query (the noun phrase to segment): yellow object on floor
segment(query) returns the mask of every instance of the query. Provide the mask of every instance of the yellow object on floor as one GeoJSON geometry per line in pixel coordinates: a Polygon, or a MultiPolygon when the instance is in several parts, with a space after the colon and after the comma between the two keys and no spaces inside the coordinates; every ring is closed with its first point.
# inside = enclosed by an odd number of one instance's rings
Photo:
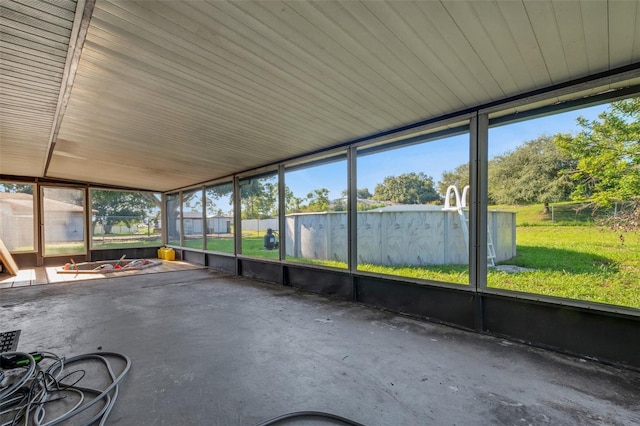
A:
{"type": "Polygon", "coordinates": [[[158,249],[158,258],[161,259],[170,261],[174,261],[175,259],[175,250],[171,248],[161,247],[163,248],[158,249]]]}

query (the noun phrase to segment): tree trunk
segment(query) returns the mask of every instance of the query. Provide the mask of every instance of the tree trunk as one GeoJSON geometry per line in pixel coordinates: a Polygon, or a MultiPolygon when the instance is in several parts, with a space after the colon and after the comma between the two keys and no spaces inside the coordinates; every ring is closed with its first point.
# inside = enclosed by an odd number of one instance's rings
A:
{"type": "Polygon", "coordinates": [[[550,214],[550,209],[549,204],[550,203],[546,202],[544,204],[544,213],[546,214],[550,214]]]}
{"type": "Polygon", "coordinates": [[[167,229],[167,235],[169,239],[178,239],[180,238],[178,221],[179,217],[180,207],[178,199],[171,198],[167,200],[167,204],[166,208],[167,214],[167,223],[165,224],[167,229]]]}

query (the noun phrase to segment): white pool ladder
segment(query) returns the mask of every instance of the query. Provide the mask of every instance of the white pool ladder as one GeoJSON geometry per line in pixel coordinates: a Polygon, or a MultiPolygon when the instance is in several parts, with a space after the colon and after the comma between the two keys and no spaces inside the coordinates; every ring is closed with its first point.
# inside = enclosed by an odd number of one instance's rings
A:
{"type": "MultiPolygon", "coordinates": [[[[463,189],[462,197],[461,197],[457,187],[452,185],[447,188],[445,199],[445,205],[443,210],[448,211],[457,211],[459,218],[463,235],[467,249],[467,253],[469,250],[469,219],[465,211],[469,188],[471,188],[467,184],[463,189]],[[451,201],[452,195],[455,195],[455,206],[451,206],[451,201]]],[[[491,232],[487,229],[487,262],[488,266],[495,267],[495,263],[496,255],[491,232]]]]}

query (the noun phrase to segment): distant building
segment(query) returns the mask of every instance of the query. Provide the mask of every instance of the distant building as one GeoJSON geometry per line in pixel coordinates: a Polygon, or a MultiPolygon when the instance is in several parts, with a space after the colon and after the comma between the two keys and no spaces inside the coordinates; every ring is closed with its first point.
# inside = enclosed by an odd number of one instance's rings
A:
{"type": "MultiPolygon", "coordinates": [[[[20,193],[10,193],[0,192],[0,237],[8,248],[12,251],[27,248],[27,250],[34,249],[34,202],[32,194],[20,193]]],[[[84,207],[46,198],[44,198],[44,209],[46,213],[44,217],[44,231],[46,243],[55,242],[84,241],[84,207]]]]}
{"type": "MultiPolygon", "coordinates": [[[[223,233],[230,233],[233,220],[233,216],[225,215],[208,215],[206,218],[206,234],[223,233]]],[[[201,235],[203,230],[202,223],[202,212],[183,212],[184,219],[183,228],[184,235],[201,235]]],[[[180,222],[181,218],[179,214],[176,219],[176,229],[180,229],[180,222]]]]}

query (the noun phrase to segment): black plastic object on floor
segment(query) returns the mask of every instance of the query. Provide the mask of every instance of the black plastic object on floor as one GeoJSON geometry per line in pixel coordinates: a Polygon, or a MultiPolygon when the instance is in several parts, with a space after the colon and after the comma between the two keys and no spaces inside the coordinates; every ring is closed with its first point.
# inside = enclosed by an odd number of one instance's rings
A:
{"type": "Polygon", "coordinates": [[[15,331],[4,332],[0,332],[0,353],[8,352],[12,352],[16,351],[18,343],[21,330],[13,330],[15,331]]]}

